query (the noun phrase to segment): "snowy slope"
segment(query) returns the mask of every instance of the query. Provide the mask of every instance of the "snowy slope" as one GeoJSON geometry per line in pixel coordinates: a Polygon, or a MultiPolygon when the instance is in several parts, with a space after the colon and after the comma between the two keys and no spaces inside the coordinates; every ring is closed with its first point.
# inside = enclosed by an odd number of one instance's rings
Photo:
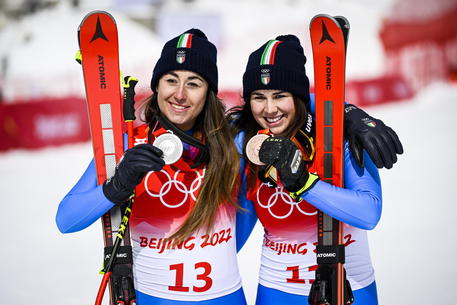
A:
{"type": "MultiPolygon", "coordinates": [[[[148,90],[150,77],[155,63],[160,54],[164,41],[150,30],[128,19],[123,11],[107,7],[90,4],[90,8],[80,9],[71,8],[66,2],[62,2],[56,8],[43,11],[17,22],[13,22],[0,32],[0,60],[7,60],[6,77],[0,76],[4,98],[8,101],[23,99],[72,95],[77,96],[84,96],[81,67],[73,60],[78,46],[76,36],[77,27],[88,11],[95,9],[106,9],[116,18],[119,32],[120,64],[124,74],[134,74],[140,81],[137,86],[138,90],[148,90]]],[[[220,17],[222,25],[220,40],[208,34],[210,41],[221,41],[218,45],[218,57],[220,76],[220,89],[237,89],[241,87],[241,79],[249,54],[268,40],[282,34],[295,34],[300,38],[308,58],[307,71],[312,80],[311,48],[308,32],[308,23],[315,14],[345,15],[350,21],[352,26],[349,46],[347,75],[349,79],[378,75],[383,71],[382,49],[376,33],[389,0],[380,1],[334,0],[317,1],[243,0],[226,1],[202,0],[183,6],[182,1],[168,0],[162,12],[168,14],[178,11],[197,18],[205,13],[213,13],[220,17]]],[[[180,20],[171,32],[178,35],[193,26],[180,20]]],[[[212,25],[208,24],[201,29],[210,34],[212,25]]]]}
{"type": "Polygon", "coordinates": [[[412,103],[373,108],[369,108],[374,115],[378,115],[397,130],[404,144],[405,152],[397,166],[391,171],[383,170],[381,174],[383,185],[383,214],[380,224],[371,234],[371,246],[382,304],[456,304],[457,294],[453,279],[457,273],[457,266],[452,262],[456,249],[457,234],[454,217],[457,212],[456,204],[457,192],[455,173],[457,169],[457,147],[454,122],[457,111],[457,86],[449,87],[442,84],[437,84],[425,89],[412,103]]]}
{"type": "MultiPolygon", "coordinates": [[[[8,102],[20,99],[51,97],[84,96],[84,90],[81,66],[75,62],[75,54],[78,49],[77,30],[80,23],[89,10],[71,8],[65,1],[55,8],[42,11],[34,15],[19,21],[12,22],[0,32],[0,59],[7,60],[6,77],[0,76],[4,98],[8,102]]],[[[152,31],[130,20],[122,12],[110,11],[118,24],[119,38],[119,49],[121,60],[121,68],[126,76],[134,73],[137,78],[144,80],[137,88],[143,89],[149,87],[147,79],[149,79],[155,62],[160,54],[162,43],[152,31]]]]}
{"type": "MultiPolygon", "coordinates": [[[[427,89],[414,100],[370,109],[371,113],[379,117],[398,131],[405,148],[405,153],[392,170],[382,170],[384,208],[380,224],[369,234],[379,293],[380,304],[426,305],[431,304],[452,304],[457,297],[454,282],[457,266],[452,263],[454,254],[457,250],[455,243],[457,236],[453,219],[457,209],[454,203],[457,193],[455,185],[454,173],[457,168],[457,145],[451,142],[455,139],[452,114],[457,112],[457,87],[439,84],[427,89]],[[438,145],[448,143],[445,149],[438,145]]],[[[71,305],[92,303],[101,277],[97,273],[101,266],[102,241],[101,236],[101,226],[98,222],[82,232],[66,235],[60,234],[55,226],[54,217],[59,201],[79,177],[90,160],[91,148],[89,144],[81,144],[32,152],[16,151],[0,155],[0,170],[2,177],[0,188],[4,232],[3,245],[0,257],[0,287],[1,303],[22,305],[36,303],[38,296],[46,298],[46,303],[52,305],[62,304],[71,305]]],[[[262,231],[257,227],[239,257],[245,291],[251,305],[255,297],[262,231]]]]}

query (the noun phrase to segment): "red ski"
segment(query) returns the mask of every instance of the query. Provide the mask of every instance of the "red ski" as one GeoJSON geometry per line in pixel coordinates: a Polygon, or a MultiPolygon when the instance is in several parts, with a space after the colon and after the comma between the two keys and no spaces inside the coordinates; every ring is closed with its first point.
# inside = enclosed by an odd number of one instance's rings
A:
{"type": "MultiPolygon", "coordinates": [[[[102,183],[114,174],[116,165],[124,152],[123,137],[122,101],[119,64],[117,27],[114,19],[109,13],[102,11],[94,11],[85,16],[78,29],[78,37],[81,55],[92,140],[98,183],[102,183]]],[[[110,304],[134,304],[135,299],[131,266],[132,266],[132,258],[129,233],[126,224],[122,219],[124,212],[119,208],[115,207],[105,214],[102,219],[105,246],[104,265],[102,272],[109,272],[110,292],[110,304]],[[121,236],[116,244],[115,251],[112,250],[115,245],[113,240],[117,236],[121,236]],[[106,270],[105,265],[108,261],[111,270],[106,270]],[[117,253],[116,257],[110,260],[111,253],[117,253]]]]}
{"type": "Polygon", "coordinates": [[[79,44],[83,62],[82,63],[91,131],[98,180],[99,184],[103,183],[107,177],[112,177],[117,162],[123,153],[121,102],[122,100],[119,73],[118,41],[116,24],[112,16],[105,12],[96,11],[87,15],[83,20],[79,28],[79,44]]]}
{"type": "MultiPolygon", "coordinates": [[[[341,17],[334,18],[327,15],[316,15],[310,23],[310,31],[313,51],[316,115],[316,148],[315,165],[321,180],[339,187],[344,187],[343,163],[344,159],[343,130],[343,123],[345,92],[345,38],[349,25],[345,19],[341,17]],[[340,25],[348,25],[344,33],[340,25]]],[[[335,305],[352,304],[352,294],[345,276],[344,264],[345,260],[342,223],[320,211],[318,215],[318,235],[316,279],[313,283],[309,297],[309,304],[316,305],[335,305]]]]}

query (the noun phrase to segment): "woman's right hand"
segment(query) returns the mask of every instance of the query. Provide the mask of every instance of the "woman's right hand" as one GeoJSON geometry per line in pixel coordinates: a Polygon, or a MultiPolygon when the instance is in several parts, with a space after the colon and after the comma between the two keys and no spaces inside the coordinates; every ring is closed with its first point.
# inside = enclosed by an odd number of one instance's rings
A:
{"type": "Polygon", "coordinates": [[[316,184],[319,179],[317,175],[308,172],[305,162],[302,158],[302,155],[300,150],[290,139],[282,137],[268,137],[262,144],[259,151],[259,158],[261,162],[272,165],[277,169],[281,181],[285,189],[290,192],[291,197],[295,199],[299,198],[304,193],[311,189],[316,184]]]}
{"type": "Polygon", "coordinates": [[[119,163],[116,167],[115,173],[113,177],[105,181],[103,188],[104,195],[112,202],[118,205],[123,204],[132,194],[136,185],[140,183],[146,174],[150,171],[160,171],[165,164],[164,160],[162,158],[163,152],[158,148],[150,144],[140,144],[129,149],[125,152],[119,163]]]}

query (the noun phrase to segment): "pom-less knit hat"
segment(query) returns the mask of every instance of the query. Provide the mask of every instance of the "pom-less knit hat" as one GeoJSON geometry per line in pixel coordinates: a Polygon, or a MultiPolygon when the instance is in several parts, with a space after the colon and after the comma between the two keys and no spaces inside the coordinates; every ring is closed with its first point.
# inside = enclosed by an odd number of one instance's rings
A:
{"type": "Polygon", "coordinates": [[[293,35],[276,36],[276,39],[267,42],[250,55],[243,78],[243,98],[248,103],[251,93],[256,90],[269,89],[282,90],[290,92],[300,98],[307,104],[309,100],[309,81],[306,75],[305,68],[306,58],[302,47],[298,38],[293,35]]]}
{"type": "Polygon", "coordinates": [[[209,41],[204,33],[198,29],[190,29],[179,36],[172,39],[165,44],[162,51],[161,56],[157,62],[152,74],[151,84],[151,88],[155,93],[158,82],[161,76],[170,71],[175,70],[185,70],[194,72],[202,76],[208,83],[210,89],[217,93],[218,89],[217,51],[216,47],[209,41]]]}

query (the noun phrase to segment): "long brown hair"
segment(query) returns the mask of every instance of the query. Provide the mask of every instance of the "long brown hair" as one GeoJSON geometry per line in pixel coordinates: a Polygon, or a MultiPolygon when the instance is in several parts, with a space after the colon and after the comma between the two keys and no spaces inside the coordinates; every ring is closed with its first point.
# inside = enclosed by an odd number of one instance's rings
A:
{"type": "MultiPolygon", "coordinates": [[[[229,110],[229,120],[234,123],[232,126],[233,132],[236,134],[244,130],[245,134],[243,145],[243,157],[248,161],[249,171],[247,177],[247,181],[248,187],[252,187],[256,179],[257,165],[250,162],[246,155],[246,144],[252,137],[256,135],[258,131],[263,129],[254,118],[250,105],[250,100],[241,106],[236,106],[230,109],[229,110]]],[[[286,129],[282,134],[277,136],[291,137],[296,134],[298,131],[306,122],[308,114],[308,109],[304,101],[294,95],[293,97],[295,110],[295,119],[286,129]]]]}
{"type": "MultiPolygon", "coordinates": [[[[204,138],[209,151],[209,160],[206,165],[205,175],[194,207],[180,228],[168,238],[174,242],[178,243],[188,237],[199,229],[203,229],[209,232],[213,226],[218,209],[222,204],[229,203],[236,208],[239,207],[234,198],[236,192],[238,173],[239,175],[239,154],[234,142],[234,136],[233,131],[229,126],[222,101],[216,96],[215,92],[209,89],[207,95],[204,108],[197,118],[193,130],[194,134],[201,134],[204,138]]],[[[148,124],[152,119],[155,113],[160,114],[160,110],[157,101],[157,94],[154,93],[146,102],[144,113],[144,119],[148,124]]]]}

